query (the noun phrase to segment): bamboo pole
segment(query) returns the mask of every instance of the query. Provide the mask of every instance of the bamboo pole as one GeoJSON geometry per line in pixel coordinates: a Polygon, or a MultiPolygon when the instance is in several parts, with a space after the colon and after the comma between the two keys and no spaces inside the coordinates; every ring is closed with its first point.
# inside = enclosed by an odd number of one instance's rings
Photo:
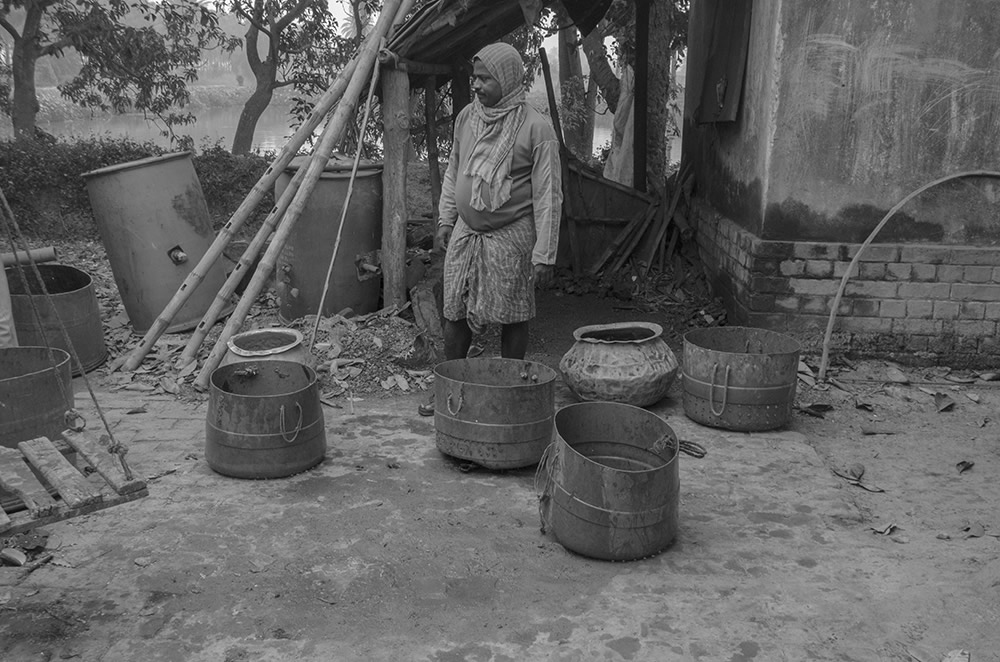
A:
{"type": "Polygon", "coordinates": [[[308,138],[343,95],[347,82],[353,76],[357,61],[357,57],[350,61],[317,103],[307,119],[280,150],[272,163],[253,187],[241,204],[221,230],[209,248],[181,285],[171,300],[156,319],[139,344],[129,355],[123,365],[124,369],[132,371],[138,367],[157,340],[168,327],[177,313],[201,283],[205,275],[217,261],[235,233],[241,228],[260,201],[308,138]]]}
{"type": "Polygon", "coordinates": [[[269,213],[258,232],[245,250],[236,266],[229,275],[201,320],[194,330],[177,362],[176,368],[181,369],[195,359],[204,339],[221,315],[222,311],[229,303],[230,297],[235,291],[244,275],[258,255],[277,224],[290,205],[305,174],[305,168],[298,168],[275,205],[269,213]]]}
{"type": "Polygon", "coordinates": [[[387,0],[374,29],[366,38],[363,46],[357,57],[356,69],[333,116],[325,128],[318,145],[314,150],[304,177],[284,217],[251,280],[194,382],[196,387],[206,389],[211,375],[227,351],[227,342],[243,323],[254,301],[263,288],[270,276],[278,256],[326,165],[335,145],[341,140],[350,117],[354,115],[360,93],[375,64],[378,50],[382,41],[400,10],[401,1],[405,5],[403,11],[412,3],[408,0],[387,0]]]}

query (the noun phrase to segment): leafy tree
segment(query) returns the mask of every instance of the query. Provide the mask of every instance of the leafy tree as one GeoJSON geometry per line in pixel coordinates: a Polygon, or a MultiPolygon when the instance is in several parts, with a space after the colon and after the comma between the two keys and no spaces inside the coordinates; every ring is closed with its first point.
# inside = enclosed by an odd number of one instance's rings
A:
{"type": "Polygon", "coordinates": [[[229,0],[228,8],[248,26],[243,41],[247,61],[255,81],[254,91],[246,102],[239,118],[232,149],[233,154],[244,154],[250,151],[257,122],[279,87],[292,86],[300,96],[296,99],[297,115],[308,103],[307,99],[325,90],[332,73],[342,67],[351,54],[352,40],[337,34],[337,21],[330,11],[327,0],[229,0]]]}
{"type": "Polygon", "coordinates": [[[84,61],[80,71],[69,81],[59,86],[61,94],[80,105],[119,112],[136,111],[150,113],[162,119],[168,127],[193,121],[193,116],[173,111],[184,106],[190,97],[186,85],[196,79],[202,49],[220,47],[231,48],[233,44],[219,29],[216,15],[211,4],[190,0],[0,0],[0,26],[14,40],[11,64],[12,94],[9,110],[17,139],[34,138],[39,107],[36,91],[36,72],[39,59],[45,56],[61,57],[70,50],[76,51],[84,61]]]}

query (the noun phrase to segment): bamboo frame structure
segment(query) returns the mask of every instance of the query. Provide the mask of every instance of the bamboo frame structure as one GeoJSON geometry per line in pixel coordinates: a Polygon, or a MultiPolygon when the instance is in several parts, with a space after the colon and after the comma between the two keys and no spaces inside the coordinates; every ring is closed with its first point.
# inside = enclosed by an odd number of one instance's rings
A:
{"type": "Polygon", "coordinates": [[[192,270],[147,332],[140,343],[128,356],[123,365],[124,370],[135,371],[157,340],[168,327],[178,312],[201,283],[207,273],[218,260],[233,236],[242,226],[304,143],[334,106],[340,101],[349,80],[353,77],[357,62],[356,58],[350,61],[334,82],[319,100],[307,119],[280,150],[273,161],[219,233],[199,262],[192,270]]]}
{"type": "Polygon", "coordinates": [[[373,30],[367,37],[356,59],[356,68],[341,100],[325,128],[318,145],[314,150],[302,181],[298,188],[250,282],[203,365],[194,383],[197,388],[206,389],[212,373],[218,366],[228,349],[227,342],[244,322],[250,308],[271,275],[278,256],[288,238],[312,191],[326,166],[329,156],[343,137],[349,118],[354,115],[360,94],[376,63],[378,51],[383,38],[398,17],[404,17],[413,0],[388,0],[373,30]]]}

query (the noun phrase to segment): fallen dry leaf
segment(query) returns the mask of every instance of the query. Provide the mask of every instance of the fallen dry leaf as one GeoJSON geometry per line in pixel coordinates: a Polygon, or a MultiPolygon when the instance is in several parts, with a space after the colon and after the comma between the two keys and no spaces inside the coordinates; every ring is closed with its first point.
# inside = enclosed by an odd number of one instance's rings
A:
{"type": "Polygon", "coordinates": [[[956,468],[959,474],[963,473],[969,470],[974,466],[975,462],[963,460],[956,464],[956,468]]]}
{"type": "Polygon", "coordinates": [[[886,371],[886,379],[887,381],[899,384],[909,384],[910,380],[909,377],[896,367],[889,366],[886,371]]]}
{"type": "Polygon", "coordinates": [[[975,403],[980,403],[981,399],[979,395],[974,393],[970,393],[966,392],[965,394],[968,399],[975,403]]]}
{"type": "Polygon", "coordinates": [[[899,428],[894,428],[883,422],[877,421],[861,423],[861,432],[865,435],[872,435],[883,434],[887,435],[896,434],[899,432],[899,428]]]}
{"type": "Polygon", "coordinates": [[[145,404],[134,408],[127,411],[126,414],[140,414],[147,413],[147,409],[145,404]]]}
{"type": "Polygon", "coordinates": [[[891,535],[898,527],[894,523],[890,523],[880,527],[870,527],[873,532],[877,534],[884,535],[891,535]]]}
{"type": "Polygon", "coordinates": [[[981,537],[985,534],[985,528],[983,524],[979,522],[977,522],[963,528],[962,531],[966,533],[966,538],[981,537]]]}
{"type": "Polygon", "coordinates": [[[808,403],[800,406],[798,410],[803,413],[818,418],[824,418],[824,413],[835,409],[832,405],[825,403],[808,403]]]}
{"type": "Polygon", "coordinates": [[[964,649],[954,649],[956,650],[949,651],[941,661],[942,662],[971,662],[971,655],[969,651],[964,649]]]}
{"type": "Polygon", "coordinates": [[[934,395],[935,405],[938,412],[944,412],[952,410],[956,403],[951,397],[943,393],[937,393],[934,395]]]}

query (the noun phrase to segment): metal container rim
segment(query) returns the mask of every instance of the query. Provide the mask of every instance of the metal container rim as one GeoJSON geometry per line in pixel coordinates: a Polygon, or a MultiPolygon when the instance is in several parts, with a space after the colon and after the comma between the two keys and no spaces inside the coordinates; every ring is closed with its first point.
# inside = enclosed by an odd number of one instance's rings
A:
{"type": "Polygon", "coordinates": [[[621,344],[641,342],[646,342],[661,337],[663,333],[663,329],[661,325],[650,322],[635,321],[637,322],[620,322],[605,324],[588,325],[577,328],[573,334],[574,339],[579,342],[584,342],[606,344],[621,344]],[[588,338],[582,337],[586,334],[598,330],[606,330],[627,329],[630,328],[639,328],[647,330],[653,334],[648,337],[640,339],[620,340],[609,340],[597,338],[588,338]]]}
{"type": "MultiPolygon", "coordinates": [[[[32,353],[51,352],[62,357],[57,363],[55,367],[57,369],[61,368],[64,364],[69,362],[71,357],[67,351],[55,347],[35,346],[16,346],[12,347],[0,348],[0,353],[7,351],[34,350],[38,350],[32,353]]],[[[30,372],[24,373],[10,377],[6,377],[0,378],[0,383],[8,382],[27,377],[35,376],[53,370],[53,365],[46,365],[44,368],[30,372]]]]}
{"type": "Polygon", "coordinates": [[[267,356],[287,351],[303,343],[304,337],[302,333],[295,329],[280,327],[257,329],[236,334],[228,339],[227,344],[230,351],[242,357],[256,357],[267,356]],[[261,350],[250,350],[236,345],[237,341],[241,339],[250,339],[256,336],[263,336],[268,334],[292,336],[290,340],[283,345],[261,350]]]}
{"type": "Polygon", "coordinates": [[[555,370],[543,363],[523,359],[493,358],[468,358],[464,359],[454,359],[441,362],[435,366],[433,372],[436,378],[441,378],[464,384],[470,384],[480,388],[509,390],[510,389],[533,388],[546,385],[555,381],[558,376],[555,370]],[[536,382],[521,384],[507,384],[503,385],[464,381],[440,372],[441,368],[460,363],[490,363],[494,362],[527,363],[537,367],[540,371],[545,372],[545,379],[540,379],[536,382]]]}
{"type": "Polygon", "coordinates": [[[303,393],[316,386],[318,379],[316,372],[310,367],[302,363],[291,361],[269,360],[265,362],[267,368],[274,369],[284,364],[293,369],[305,369],[308,383],[300,388],[280,393],[248,395],[223,390],[217,381],[224,371],[230,372],[239,369],[245,369],[254,363],[246,362],[234,363],[218,367],[211,373],[210,384],[211,390],[231,398],[250,399],[258,400],[265,397],[282,397],[293,396],[303,393]]]}
{"type": "Polygon", "coordinates": [[[705,327],[688,331],[682,337],[685,344],[705,351],[732,356],[748,356],[747,352],[733,352],[707,347],[695,340],[698,336],[709,334],[718,329],[725,329],[735,331],[751,331],[773,337],[786,343],[791,347],[780,351],[770,351],[760,354],[770,356],[793,355],[801,353],[801,344],[794,338],[786,334],[763,328],[740,326],[720,326],[716,327],[705,327]]]}
{"type": "Polygon", "coordinates": [[[675,439],[679,439],[671,426],[660,416],[643,408],[624,403],[610,402],[582,402],[565,405],[555,412],[553,420],[553,427],[555,438],[572,451],[574,455],[589,465],[597,466],[602,470],[608,470],[633,475],[654,474],[670,468],[678,460],[680,452],[679,443],[674,446],[672,456],[662,465],[648,469],[635,470],[614,468],[593,460],[587,457],[575,449],[571,443],[563,437],[559,430],[558,420],[560,413],[579,407],[610,406],[614,408],[627,408],[639,412],[646,418],[655,417],[675,439]]]}
{"type": "MultiPolygon", "coordinates": [[[[74,266],[57,263],[40,263],[36,265],[40,272],[47,270],[56,270],[54,271],[66,270],[73,271],[86,277],[86,283],[74,289],[57,292],[49,292],[48,296],[56,296],[76,293],[93,285],[93,277],[87,272],[74,266]]],[[[10,297],[21,296],[42,296],[42,293],[16,293],[12,291],[10,297]]],[[[18,265],[11,265],[4,268],[5,273],[13,271],[18,265]]],[[[10,277],[8,273],[8,281],[10,277]]]]}
{"type": "Polygon", "coordinates": [[[192,152],[188,151],[183,151],[149,157],[124,163],[108,166],[81,174],[81,177],[88,178],[121,172],[127,170],[144,166],[163,162],[188,156],[191,156],[192,152]]]}

